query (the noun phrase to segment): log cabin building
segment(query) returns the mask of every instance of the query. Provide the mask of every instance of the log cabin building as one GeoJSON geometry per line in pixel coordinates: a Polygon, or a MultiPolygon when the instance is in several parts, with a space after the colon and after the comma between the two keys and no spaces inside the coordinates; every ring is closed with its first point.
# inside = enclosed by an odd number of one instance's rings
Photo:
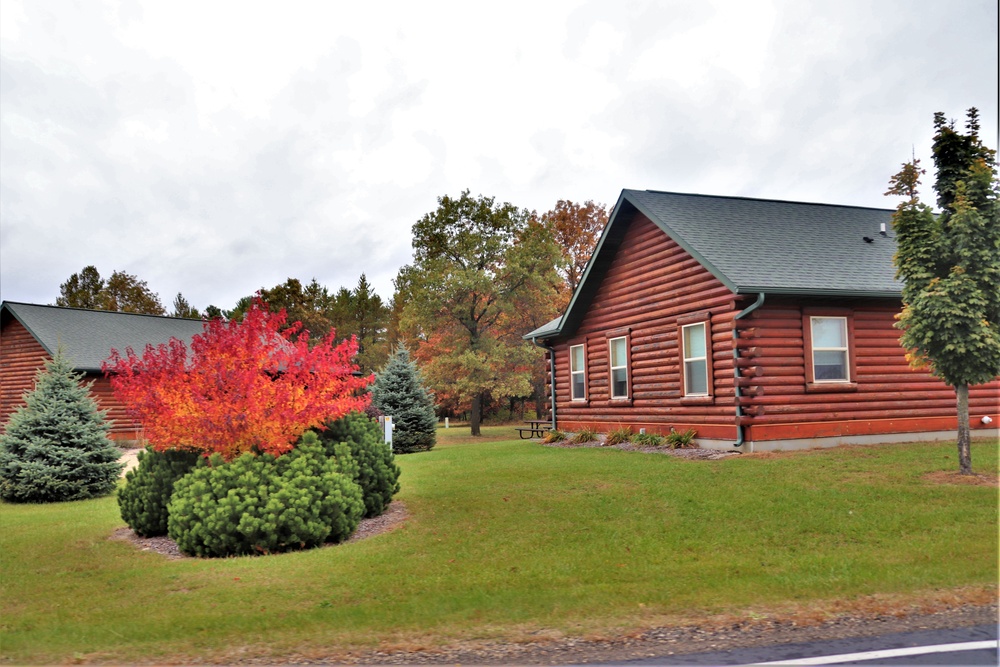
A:
{"type": "Polygon", "coordinates": [[[192,336],[203,332],[203,321],[149,315],[59,307],[5,301],[0,306],[0,424],[5,427],[12,413],[24,404],[23,395],[33,389],[37,373],[61,346],[65,356],[84,377],[84,381],[93,382],[90,390],[100,409],[106,410],[113,423],[109,436],[114,440],[137,441],[143,440],[141,426],[132,421],[114,395],[101,367],[113,348],[123,352],[130,347],[141,354],[147,344],[158,345],[176,337],[189,345],[192,336]]]}
{"type": "MultiPolygon", "coordinates": [[[[624,426],[656,434],[694,429],[700,446],[746,451],[851,444],[955,438],[957,416],[955,391],[927,372],[910,368],[893,322],[901,309],[901,283],[895,279],[892,210],[624,189],[564,315],[523,336],[547,350],[553,426],[567,432],[588,428],[604,432],[624,426]]],[[[970,389],[970,422],[974,436],[996,435],[1000,416],[1000,379],[970,389]]]]}

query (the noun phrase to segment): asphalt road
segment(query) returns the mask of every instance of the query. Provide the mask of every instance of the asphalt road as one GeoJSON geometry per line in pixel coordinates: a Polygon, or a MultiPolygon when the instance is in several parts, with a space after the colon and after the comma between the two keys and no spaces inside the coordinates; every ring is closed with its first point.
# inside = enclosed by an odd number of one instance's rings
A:
{"type": "Polygon", "coordinates": [[[765,664],[806,665],[944,665],[948,666],[971,665],[998,665],[998,626],[993,624],[969,627],[896,633],[870,637],[848,638],[813,642],[755,647],[677,656],[675,655],[615,663],[623,665],[757,665],[765,664]],[[946,644],[958,647],[973,645],[979,647],[972,650],[941,650],[946,644]],[[928,653],[912,653],[914,647],[934,647],[928,653]]]}

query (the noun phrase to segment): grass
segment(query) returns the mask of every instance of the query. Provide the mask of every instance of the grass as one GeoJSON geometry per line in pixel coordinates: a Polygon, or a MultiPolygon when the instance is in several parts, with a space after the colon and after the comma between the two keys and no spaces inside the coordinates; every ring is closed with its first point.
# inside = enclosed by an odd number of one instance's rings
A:
{"type": "MultiPolygon", "coordinates": [[[[539,629],[568,635],[641,627],[667,616],[737,613],[791,603],[827,605],[871,595],[901,595],[961,587],[997,586],[997,488],[930,483],[926,475],[956,467],[954,445],[920,444],[822,450],[798,454],[694,461],[601,448],[551,448],[513,439],[510,426],[484,428],[485,437],[472,439],[466,429],[439,430],[439,445],[432,451],[399,457],[408,521],[396,531],[347,545],[270,557],[171,561],[107,537],[122,524],[113,498],[42,506],[0,505],[0,634],[0,660],[13,663],[232,660],[248,657],[324,656],[348,649],[432,646],[453,640],[516,636],[539,629]]],[[[997,471],[996,442],[974,444],[973,458],[977,471],[997,471]]]]}

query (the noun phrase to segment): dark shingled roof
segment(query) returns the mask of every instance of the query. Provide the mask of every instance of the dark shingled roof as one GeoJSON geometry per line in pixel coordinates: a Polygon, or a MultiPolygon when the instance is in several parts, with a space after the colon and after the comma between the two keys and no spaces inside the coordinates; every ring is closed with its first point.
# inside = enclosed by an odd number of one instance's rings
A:
{"type": "Polygon", "coordinates": [[[813,296],[899,298],[903,287],[896,279],[892,259],[896,247],[890,224],[893,210],[834,205],[651,191],[623,190],[565,315],[525,335],[525,339],[549,337],[572,330],[580,320],[621,243],[627,224],[637,211],[646,216],[736,294],[757,293],[813,296]],[[879,234],[883,222],[888,234],[879,234]]]}
{"type": "Polygon", "coordinates": [[[50,355],[54,355],[60,344],[66,357],[79,372],[100,372],[102,364],[109,356],[112,348],[124,353],[129,346],[140,355],[147,344],[157,345],[176,338],[188,345],[193,336],[203,332],[203,321],[148,315],[69,308],[4,301],[0,309],[4,322],[10,317],[15,318],[34,336],[50,355]]]}

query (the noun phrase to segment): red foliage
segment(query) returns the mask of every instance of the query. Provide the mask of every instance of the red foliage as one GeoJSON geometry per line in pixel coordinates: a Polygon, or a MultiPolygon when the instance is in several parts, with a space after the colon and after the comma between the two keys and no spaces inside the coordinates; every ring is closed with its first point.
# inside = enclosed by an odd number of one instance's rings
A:
{"type": "Polygon", "coordinates": [[[279,332],[286,321],[285,311],[271,314],[263,303],[255,303],[241,321],[208,320],[203,333],[192,338],[190,356],[184,343],[173,338],[168,345],[147,346],[141,358],[129,347],[123,357],[116,349],[103,366],[117,397],[144,427],[146,435],[157,450],[184,449],[208,453],[217,452],[229,461],[244,452],[280,454],[290,450],[304,431],[355,410],[364,410],[371,397],[363,391],[373,378],[352,376],[357,345],[353,338],[334,345],[334,331],[310,350],[307,331],[302,333],[300,323],[279,332]]]}

